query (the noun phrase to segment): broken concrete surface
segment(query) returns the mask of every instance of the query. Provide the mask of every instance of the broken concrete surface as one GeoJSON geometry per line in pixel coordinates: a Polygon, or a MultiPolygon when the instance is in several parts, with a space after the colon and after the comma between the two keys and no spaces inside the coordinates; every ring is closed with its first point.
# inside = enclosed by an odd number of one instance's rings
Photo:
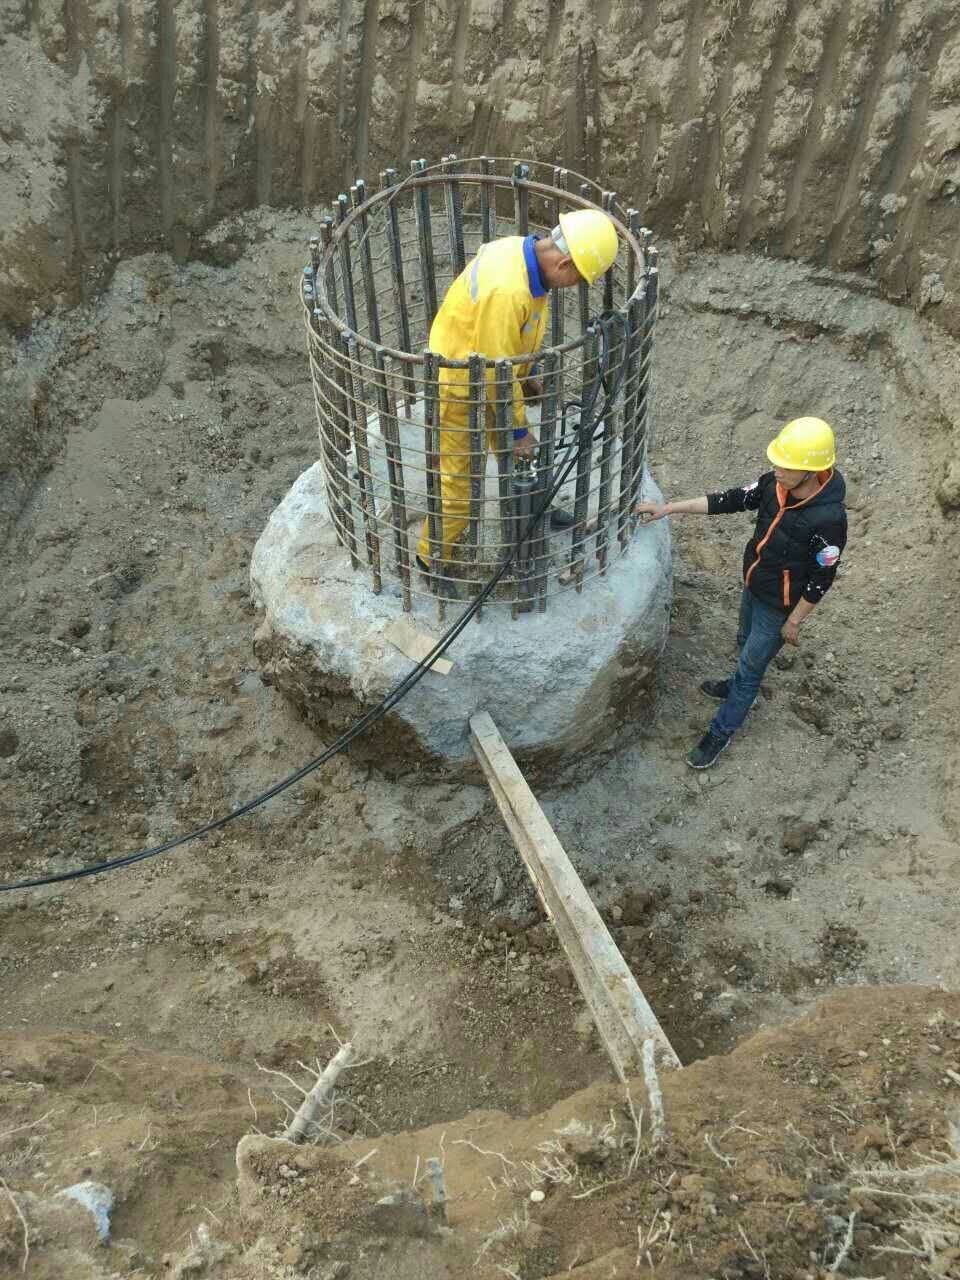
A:
{"type": "MultiPolygon", "coordinates": [[[[573,587],[548,601],[547,609],[511,620],[509,605],[492,605],[459,636],[449,654],[455,665],[447,677],[428,672],[386,719],[357,741],[360,754],[402,773],[419,764],[475,771],[467,733],[467,718],[476,711],[489,711],[514,752],[530,766],[589,753],[611,744],[623,724],[633,719],[666,638],[671,592],[669,527],[662,522],[638,530],[630,551],[578,594],[573,587]]],[[[333,737],[378,703],[413,666],[384,636],[384,629],[402,615],[399,590],[390,582],[377,597],[364,574],[352,570],[347,552],[338,544],[327,510],[320,463],[301,475],[272,516],[251,557],[251,582],[255,602],[265,611],[254,646],[266,680],[282,691],[326,738],[333,737]]],[[[413,617],[418,628],[436,638],[441,634],[432,609],[418,600],[413,617]]],[[[647,475],[643,493],[656,497],[660,493],[647,475]]],[[[451,606],[450,621],[467,605],[451,606]]]]}

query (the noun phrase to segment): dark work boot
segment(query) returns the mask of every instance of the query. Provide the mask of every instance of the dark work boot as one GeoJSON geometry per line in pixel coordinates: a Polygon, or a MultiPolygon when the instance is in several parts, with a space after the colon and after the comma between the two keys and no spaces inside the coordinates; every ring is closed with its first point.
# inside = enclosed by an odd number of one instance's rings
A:
{"type": "Polygon", "coordinates": [[[702,682],[699,687],[700,691],[710,697],[719,701],[725,701],[729,694],[731,685],[730,679],[722,680],[706,680],[702,682]]]}
{"type": "Polygon", "coordinates": [[[708,730],[698,743],[690,752],[686,758],[689,765],[696,769],[706,769],[715,764],[719,756],[728,744],[729,739],[721,737],[708,730]]]}
{"type": "Polygon", "coordinates": [[[564,508],[555,507],[550,510],[550,529],[556,531],[561,531],[571,528],[575,522],[575,518],[572,512],[564,508]]]}

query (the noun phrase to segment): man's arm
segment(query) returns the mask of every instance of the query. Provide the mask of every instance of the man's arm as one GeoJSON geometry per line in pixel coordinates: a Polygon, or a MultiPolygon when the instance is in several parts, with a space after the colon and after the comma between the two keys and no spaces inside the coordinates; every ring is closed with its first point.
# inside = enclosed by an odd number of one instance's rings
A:
{"type": "Polygon", "coordinates": [[[792,645],[799,645],[799,629],[810,616],[834,581],[841,554],[846,544],[847,532],[846,520],[844,519],[820,534],[813,535],[810,546],[812,570],[800,598],[785,622],[781,631],[784,641],[792,645]]]}
{"type": "Polygon", "coordinates": [[[635,511],[640,514],[643,524],[652,522],[671,515],[682,514],[697,514],[704,515],[708,514],[708,499],[705,495],[700,497],[675,501],[659,504],[651,502],[641,502],[636,504],[635,511]]]}
{"type": "Polygon", "coordinates": [[[647,523],[670,515],[683,514],[709,515],[734,513],[758,509],[760,502],[759,480],[733,489],[699,497],[660,504],[646,502],[637,504],[635,509],[643,518],[643,522],[647,523]]]}

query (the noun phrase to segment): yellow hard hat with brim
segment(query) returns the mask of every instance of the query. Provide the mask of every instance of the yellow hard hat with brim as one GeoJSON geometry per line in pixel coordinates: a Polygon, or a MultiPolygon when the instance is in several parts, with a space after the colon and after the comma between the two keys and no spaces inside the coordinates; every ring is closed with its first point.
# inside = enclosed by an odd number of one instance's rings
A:
{"type": "Polygon", "coordinates": [[[617,256],[618,240],[616,229],[608,216],[600,210],[583,209],[560,214],[559,224],[571,258],[578,271],[588,284],[592,284],[609,269],[617,256]]]}
{"type": "Polygon", "coordinates": [[[767,457],[774,465],[790,470],[818,472],[832,467],[835,460],[835,441],[833,432],[827,421],[814,417],[800,417],[787,423],[767,448],[767,457]]]}

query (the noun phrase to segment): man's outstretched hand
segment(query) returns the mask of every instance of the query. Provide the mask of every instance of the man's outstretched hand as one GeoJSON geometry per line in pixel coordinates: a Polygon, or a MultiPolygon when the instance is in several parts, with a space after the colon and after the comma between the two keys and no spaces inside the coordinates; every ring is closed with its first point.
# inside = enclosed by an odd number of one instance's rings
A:
{"type": "Polygon", "coordinates": [[[669,504],[663,503],[660,504],[651,502],[638,502],[633,510],[640,516],[642,524],[650,523],[670,515],[669,504]]]}

